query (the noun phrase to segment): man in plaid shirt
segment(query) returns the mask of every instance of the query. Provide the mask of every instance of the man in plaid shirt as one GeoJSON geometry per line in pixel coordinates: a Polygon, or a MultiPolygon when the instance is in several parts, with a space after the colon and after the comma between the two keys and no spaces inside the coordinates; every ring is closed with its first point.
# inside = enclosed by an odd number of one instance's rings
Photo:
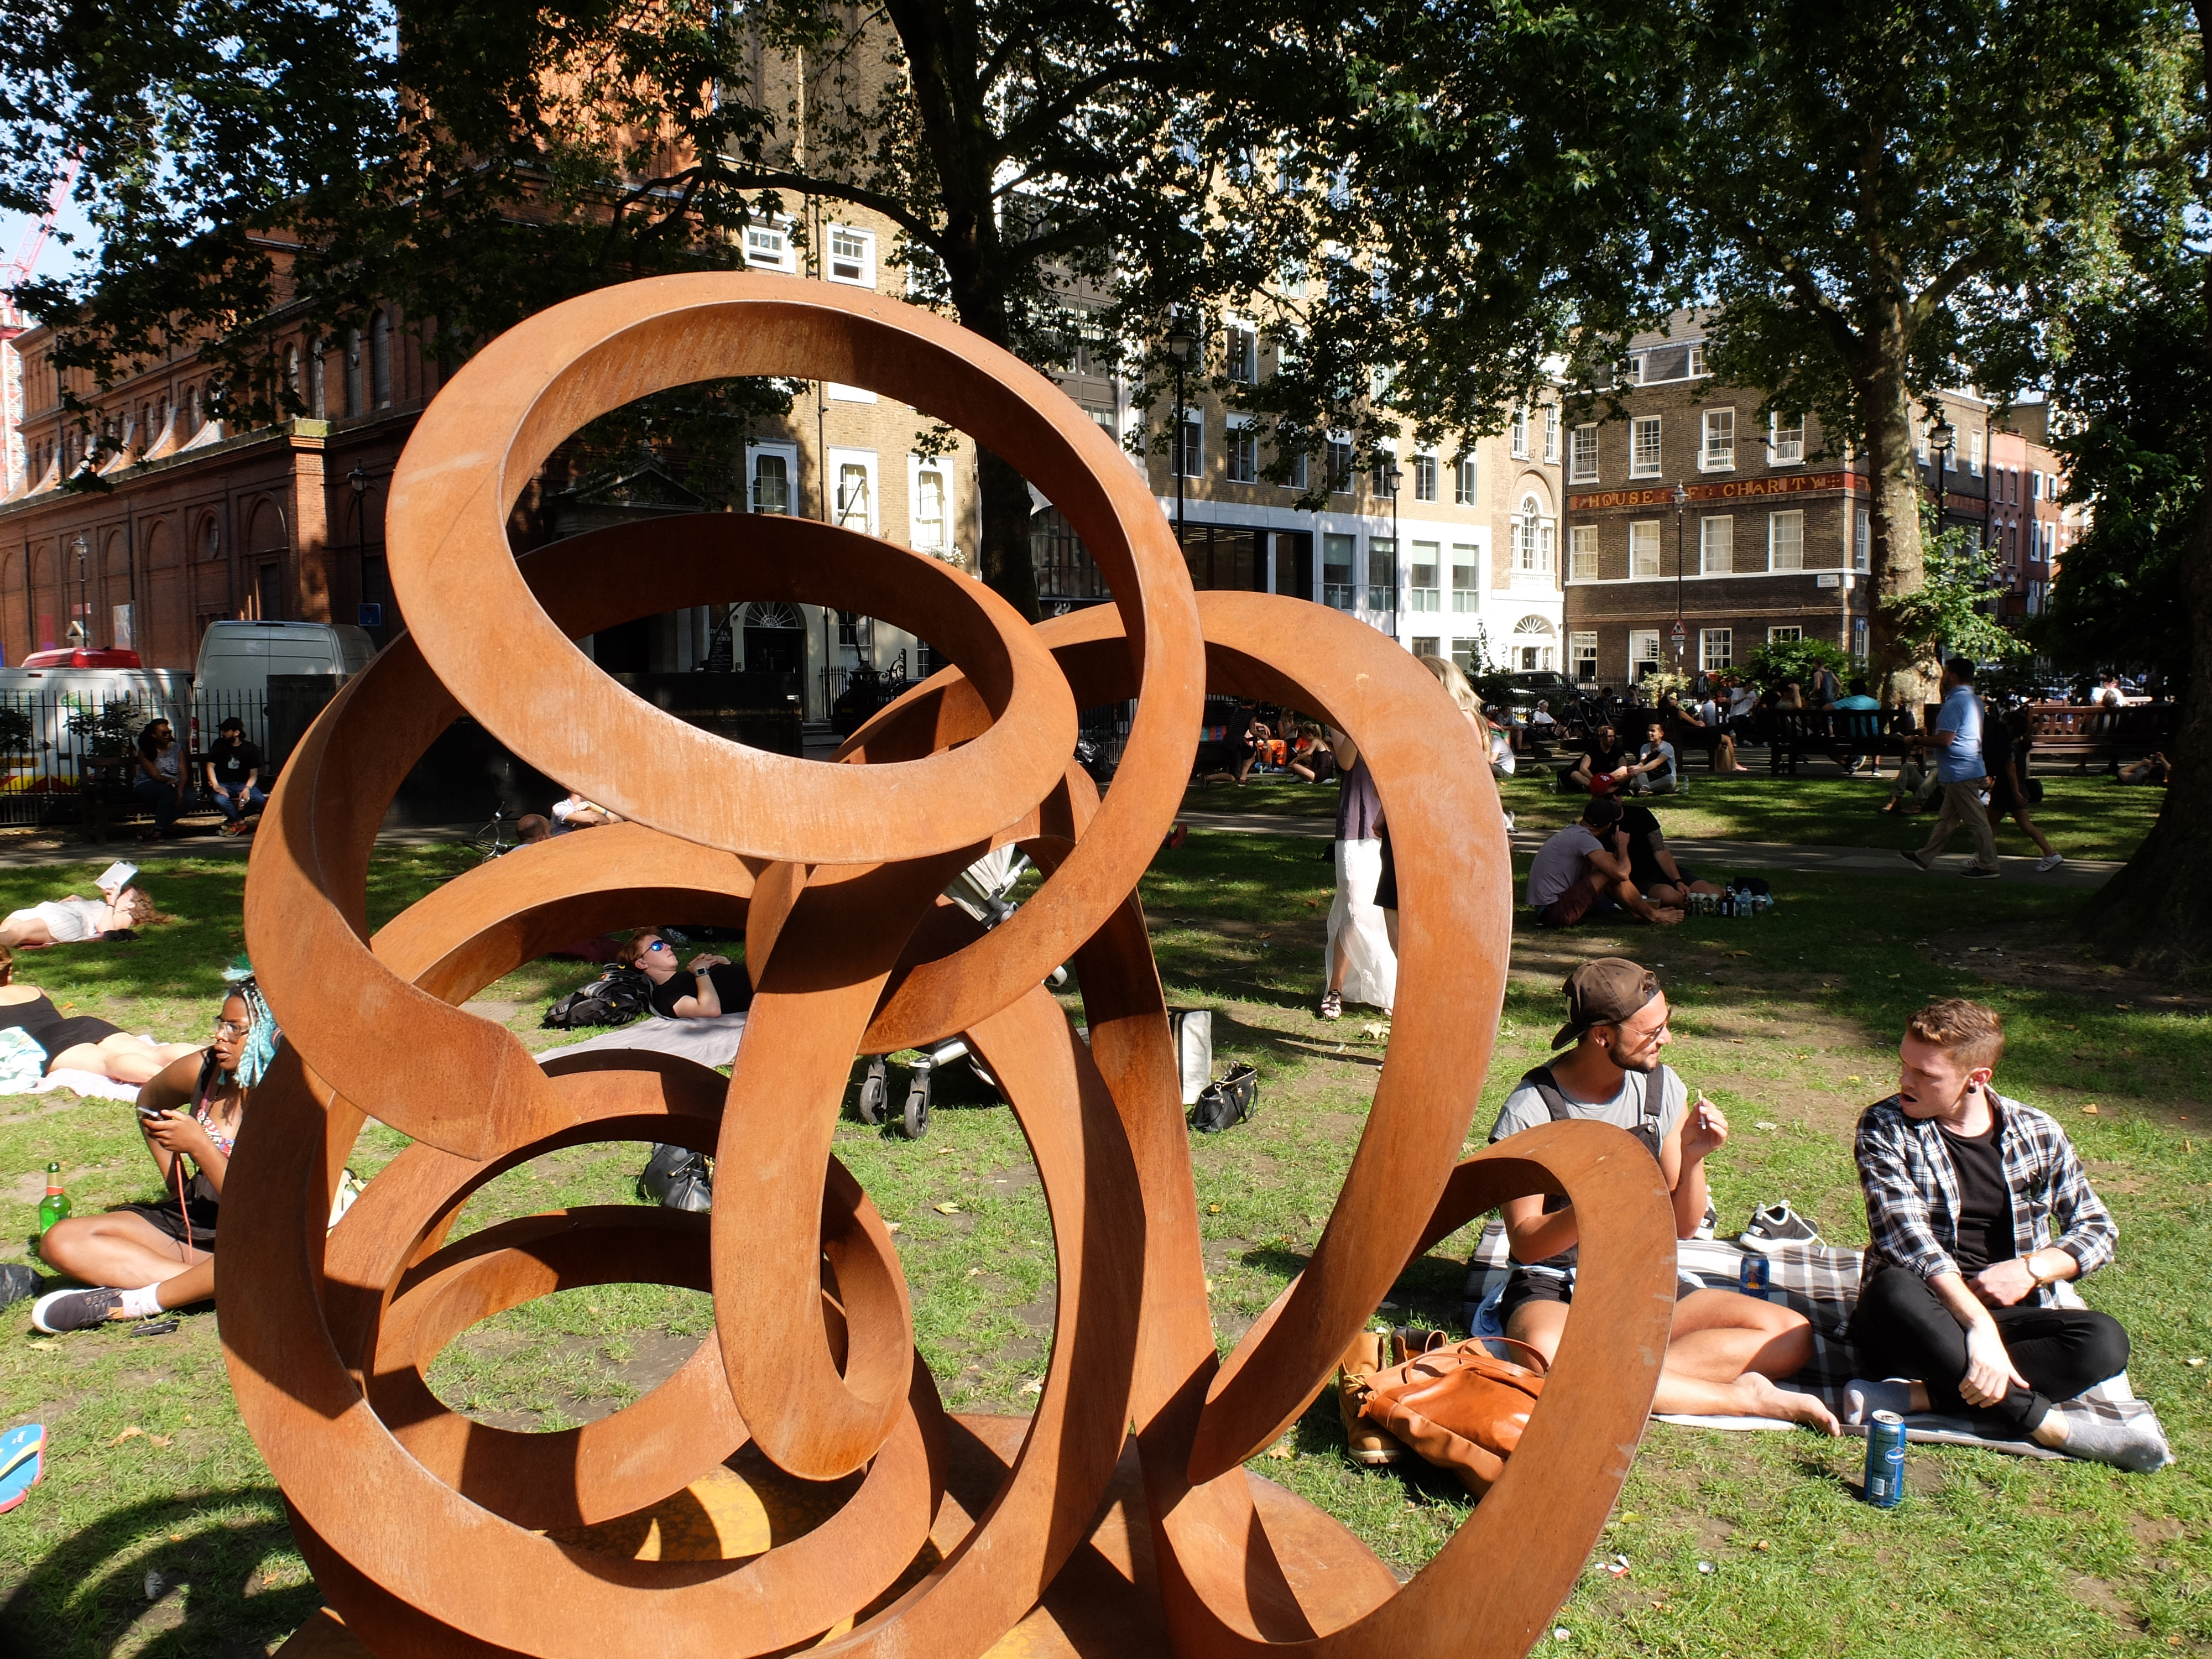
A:
{"type": "Polygon", "coordinates": [[[1867,1109],[1857,1127],[1856,1153],[1872,1235],[1850,1336],[1856,1349],[1889,1380],[1849,1383],[1846,1420],[1862,1424],[1874,1410],[1978,1415],[1990,1432],[2141,1471],[2159,1468],[2170,1455],[2154,1419],[2073,1421],[2050,1409],[2124,1370],[2130,1349],[2125,1330],[2107,1314],[2060,1306],[2051,1286],[2091,1272],[2112,1259],[2118,1232],[2064,1132],[2051,1116],[1998,1094],[1990,1085],[2003,1048],[2001,1022],[1990,1007],[1954,998],[1932,1004],[1911,1018],[1902,1044],[1899,1092],[1867,1109]]]}

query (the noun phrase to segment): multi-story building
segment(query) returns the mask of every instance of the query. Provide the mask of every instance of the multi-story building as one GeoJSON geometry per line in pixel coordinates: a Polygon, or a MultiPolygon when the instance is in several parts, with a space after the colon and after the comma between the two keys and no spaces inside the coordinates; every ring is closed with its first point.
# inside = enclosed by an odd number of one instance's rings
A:
{"type": "MultiPolygon", "coordinates": [[[[381,645],[404,627],[385,567],[384,511],[391,474],[409,434],[441,380],[434,350],[394,307],[380,308],[366,330],[320,350],[303,326],[279,336],[277,349],[308,416],[242,431],[205,414],[206,368],[189,349],[98,392],[82,378],[74,390],[94,409],[89,441],[64,407],[47,329],[21,337],[27,408],[21,428],[28,465],[0,497],[0,646],[9,660],[65,640],[76,622],[91,644],[131,646],[149,666],[191,669],[208,623],[234,617],[358,623],[381,645]],[[64,489],[64,479],[95,472],[105,489],[64,489]]],[[[861,389],[823,383],[805,386],[788,416],[757,422],[726,497],[693,494],[647,459],[615,476],[580,473],[571,453],[558,452],[526,495],[515,533],[518,549],[626,518],[720,508],[793,513],[848,525],[972,568],[976,520],[973,444],[932,445],[928,417],[861,389]]],[[[684,670],[708,664],[803,673],[809,715],[821,717],[855,665],[920,672],[927,648],[897,629],[815,607],[770,604],[708,608],[632,623],[585,643],[611,672],[684,670]]],[[[792,219],[747,231],[744,255],[752,268],[872,289],[886,276],[878,254],[890,231],[866,214],[800,202],[809,235],[796,237],[792,219]]]]}
{"type": "Polygon", "coordinates": [[[2017,405],[2004,413],[1992,431],[1989,544],[2002,584],[1997,616],[2007,622],[2042,614],[2069,528],[2060,501],[2064,483],[2061,459],[2049,445],[2049,404],[2037,403],[2017,405]]]}
{"type": "Polygon", "coordinates": [[[1638,335],[1627,343],[1624,383],[1615,388],[1624,417],[1580,421],[1567,434],[1565,610],[1571,676],[1588,684],[1632,684],[1660,668],[1688,673],[1738,668],[1760,644],[1806,637],[1823,638],[1863,659],[1874,597],[1869,582],[1869,517],[1865,473],[1812,417],[1755,419],[1762,393],[1720,383],[1707,370],[1702,331],[1694,317],[1681,317],[1669,333],[1638,335]]]}
{"type": "MultiPolygon", "coordinates": [[[[1349,434],[1328,434],[1321,455],[1304,458],[1283,483],[1262,477],[1273,457],[1264,451],[1257,422],[1218,396],[1192,388],[1179,431],[1164,445],[1144,444],[1146,473],[1165,516],[1182,514],[1183,545],[1194,586],[1273,592],[1306,599],[1358,617],[1417,653],[1444,655],[1466,666],[1553,669],[1560,665],[1562,609],[1558,550],[1561,428],[1555,399],[1512,411],[1504,433],[1420,448],[1402,439],[1379,465],[1358,464],[1349,434]],[[1328,502],[1317,511],[1297,507],[1311,485],[1324,488],[1328,502]],[[1391,469],[1398,475],[1395,499],[1387,486],[1391,469]]],[[[1086,560],[1067,556],[1064,529],[1048,514],[1039,519],[1039,584],[1048,609],[1103,598],[1086,560]]],[[[1254,325],[1231,319],[1209,346],[1232,386],[1273,372],[1273,350],[1254,325]]],[[[1076,386],[1076,395],[1127,443],[1132,388],[1076,386]]],[[[1176,410],[1170,401],[1155,408],[1157,423],[1172,428],[1176,410]]]]}

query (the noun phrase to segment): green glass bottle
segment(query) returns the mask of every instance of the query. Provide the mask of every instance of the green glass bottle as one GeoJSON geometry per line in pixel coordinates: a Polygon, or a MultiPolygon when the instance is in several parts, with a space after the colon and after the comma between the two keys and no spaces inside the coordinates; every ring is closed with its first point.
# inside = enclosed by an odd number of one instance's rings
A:
{"type": "Polygon", "coordinates": [[[71,1211],[71,1204],[60,1182],[60,1167],[58,1162],[50,1162],[47,1167],[47,1182],[45,1194],[40,1206],[40,1231],[41,1236],[57,1222],[68,1217],[71,1211]]]}

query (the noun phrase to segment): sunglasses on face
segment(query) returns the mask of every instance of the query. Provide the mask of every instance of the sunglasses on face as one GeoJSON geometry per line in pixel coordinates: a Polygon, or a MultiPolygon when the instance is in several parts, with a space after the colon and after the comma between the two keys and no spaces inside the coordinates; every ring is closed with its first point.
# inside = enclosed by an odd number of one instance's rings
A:
{"type": "Polygon", "coordinates": [[[673,954],[673,947],[664,940],[657,939],[645,948],[647,953],[657,951],[666,951],[673,954]]]}

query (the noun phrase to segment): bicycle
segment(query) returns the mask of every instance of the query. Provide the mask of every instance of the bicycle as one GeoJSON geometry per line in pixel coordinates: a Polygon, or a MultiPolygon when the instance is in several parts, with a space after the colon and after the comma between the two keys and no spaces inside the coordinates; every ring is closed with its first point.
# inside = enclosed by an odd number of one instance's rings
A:
{"type": "Polygon", "coordinates": [[[514,823],[504,812],[503,807],[495,807],[492,819],[476,831],[470,838],[471,844],[481,852],[481,862],[489,863],[520,845],[519,839],[510,839],[508,835],[514,823]]]}

